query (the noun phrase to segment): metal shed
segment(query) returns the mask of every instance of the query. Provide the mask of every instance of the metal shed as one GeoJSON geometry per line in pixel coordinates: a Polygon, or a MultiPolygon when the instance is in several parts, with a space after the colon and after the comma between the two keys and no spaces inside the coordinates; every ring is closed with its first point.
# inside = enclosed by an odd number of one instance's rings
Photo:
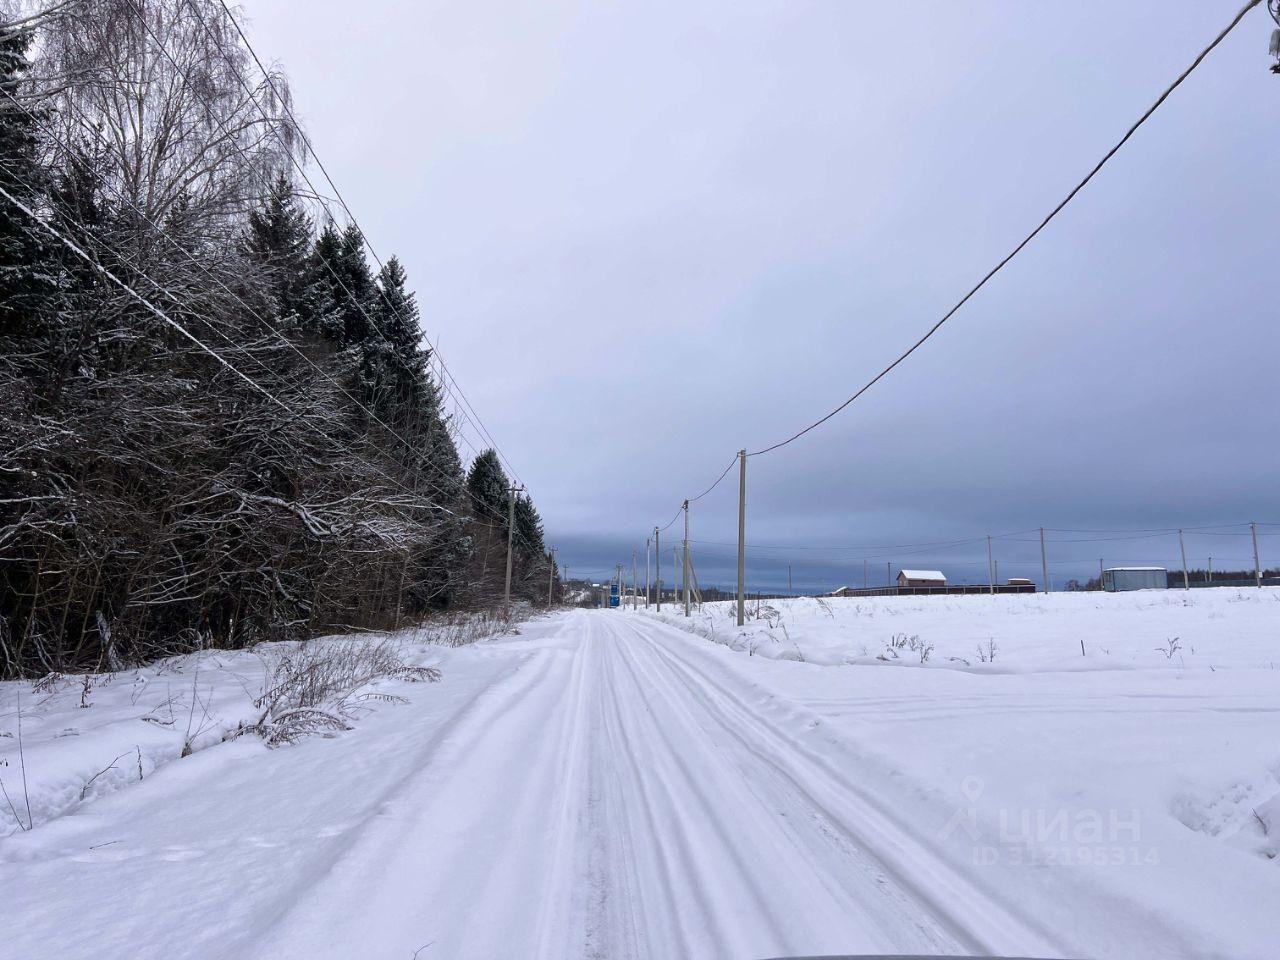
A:
{"type": "Polygon", "coordinates": [[[1122,567],[1105,569],[1101,578],[1104,591],[1115,592],[1148,589],[1167,589],[1167,569],[1162,567],[1122,567]]]}

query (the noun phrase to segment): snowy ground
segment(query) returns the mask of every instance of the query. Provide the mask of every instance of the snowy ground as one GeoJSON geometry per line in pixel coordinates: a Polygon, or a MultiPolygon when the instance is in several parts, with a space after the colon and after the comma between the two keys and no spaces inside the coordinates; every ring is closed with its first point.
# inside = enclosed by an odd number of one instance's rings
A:
{"type": "Polygon", "coordinates": [[[352,728],[269,750],[258,737],[222,738],[250,721],[266,668],[250,654],[211,654],[186,662],[91,686],[87,708],[79,680],[37,692],[27,683],[0,686],[0,777],[17,804],[16,705],[21,693],[25,766],[35,828],[0,840],[0,955],[20,957],[571,957],[747,957],[846,952],[1006,953],[1063,957],[1274,957],[1280,930],[1280,591],[924,598],[779,602],[739,633],[723,608],[686,621],[663,612],[578,611],[521,625],[520,634],[458,648],[415,646],[404,659],[441,668],[439,684],[384,680],[361,692],[352,728]]]}

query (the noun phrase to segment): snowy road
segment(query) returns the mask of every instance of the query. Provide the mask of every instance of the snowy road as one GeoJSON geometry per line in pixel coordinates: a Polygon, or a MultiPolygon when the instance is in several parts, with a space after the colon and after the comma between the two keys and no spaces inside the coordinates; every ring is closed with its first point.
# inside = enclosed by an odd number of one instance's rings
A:
{"type": "Polygon", "coordinates": [[[459,719],[437,751],[389,804],[394,830],[377,823],[355,836],[328,876],[275,929],[261,956],[279,957],[306,943],[305,955],[356,956],[373,929],[395,957],[431,941],[438,956],[752,957],[805,952],[963,952],[985,948],[984,928],[1025,945],[1036,938],[999,906],[984,901],[932,858],[888,812],[861,796],[849,772],[807,754],[780,729],[745,706],[729,684],[692,663],[689,640],[668,628],[626,614],[581,612],[564,622],[559,648],[537,657],[481,707],[459,719]]]}
{"type": "MultiPolygon", "coordinates": [[[[1066,893],[1056,921],[965,859],[966,848],[940,830],[951,807],[850,735],[745,673],[754,662],[645,616],[611,611],[579,611],[525,624],[521,636],[449,653],[444,682],[406,706],[386,707],[348,734],[273,752],[243,741],[200,752],[129,788],[0,845],[0,955],[28,957],[464,958],[469,957],[766,957],[793,954],[904,952],[1072,956],[1081,942],[1067,917],[1108,910],[1078,891],[1066,893]]],[[[1102,941],[1124,956],[1145,943],[1181,956],[1178,940],[1161,940],[1160,921],[1131,913],[1136,933],[1106,934],[1102,941]]]]}

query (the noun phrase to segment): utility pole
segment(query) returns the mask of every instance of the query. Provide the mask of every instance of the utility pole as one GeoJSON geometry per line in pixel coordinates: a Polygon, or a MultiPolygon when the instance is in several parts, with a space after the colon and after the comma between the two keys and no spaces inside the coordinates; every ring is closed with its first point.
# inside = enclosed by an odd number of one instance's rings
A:
{"type": "Polygon", "coordinates": [[[549,571],[548,596],[548,607],[551,607],[553,600],[553,594],[556,548],[552,548],[551,553],[551,559],[549,571]]]}
{"type": "MultiPolygon", "coordinates": [[[[679,604],[682,594],[682,585],[679,578],[680,574],[678,573],[676,578],[673,579],[673,601],[679,604]]],[[[679,569],[681,566],[680,551],[678,547],[672,546],[673,556],[673,566],[679,569]]]]}
{"type": "Polygon", "coordinates": [[[1207,583],[1212,584],[1212,559],[1211,555],[1208,559],[1207,579],[1207,583]]]}
{"type": "Polygon", "coordinates": [[[1099,585],[1099,589],[1101,592],[1104,588],[1105,570],[1103,557],[1099,559],[1100,566],[1099,585]]]}
{"type": "Polygon", "coordinates": [[[690,617],[690,603],[691,599],[690,590],[689,547],[689,500],[684,500],[682,507],[684,518],[683,566],[684,615],[690,617]]]}
{"type": "Polygon", "coordinates": [[[1258,548],[1256,526],[1256,522],[1250,522],[1251,529],[1253,550],[1255,565],[1255,578],[1256,586],[1260,589],[1262,585],[1262,575],[1258,548]]]}
{"type": "Polygon", "coordinates": [[[991,535],[987,535],[989,578],[989,591],[993,596],[995,592],[995,577],[993,561],[992,546],[992,539],[991,535]]]}
{"type": "Polygon", "coordinates": [[[1180,547],[1184,584],[1184,590],[1189,590],[1189,578],[1185,550],[1185,545],[1183,532],[1180,528],[1178,532],[1180,547]]]}
{"type": "Polygon", "coordinates": [[[646,538],[646,601],[645,606],[647,610],[651,601],[651,588],[652,582],[650,578],[650,550],[652,541],[651,538],[646,538]]]}
{"type": "Polygon", "coordinates": [[[638,608],[638,593],[637,570],[637,555],[633,549],[632,602],[633,611],[638,608]]]}
{"type": "Polygon", "coordinates": [[[892,578],[891,569],[892,565],[891,561],[887,561],[886,566],[886,583],[887,587],[892,587],[892,578]]]}
{"type": "Polygon", "coordinates": [[[504,605],[508,615],[510,611],[510,602],[513,562],[514,514],[516,493],[521,489],[513,484],[509,489],[508,541],[505,580],[504,605]]]}
{"type": "Polygon", "coordinates": [[[623,564],[619,562],[616,566],[617,593],[619,601],[618,608],[621,611],[624,607],[624,592],[623,569],[623,564]]]}
{"type": "Polygon", "coordinates": [[[740,465],[740,474],[738,516],[737,590],[737,601],[736,606],[737,626],[743,627],[745,620],[745,516],[746,474],[747,455],[745,449],[741,449],[738,454],[740,465]]]}
{"type": "Polygon", "coordinates": [[[1042,557],[1042,566],[1044,589],[1044,593],[1049,593],[1050,588],[1047,561],[1047,555],[1045,541],[1045,531],[1043,527],[1040,528],[1040,541],[1042,557]]]}
{"type": "Polygon", "coordinates": [[[654,532],[655,554],[655,579],[657,588],[656,599],[657,610],[659,613],[661,609],[662,591],[662,582],[660,572],[661,557],[660,538],[660,529],[655,525],[654,532]]]}

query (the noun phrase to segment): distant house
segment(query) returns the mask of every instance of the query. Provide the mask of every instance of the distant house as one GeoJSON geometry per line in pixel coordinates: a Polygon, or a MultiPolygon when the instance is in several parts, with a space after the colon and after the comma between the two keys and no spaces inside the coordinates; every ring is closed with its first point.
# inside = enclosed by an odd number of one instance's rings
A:
{"type": "Polygon", "coordinates": [[[1012,586],[1034,586],[1034,581],[1028,578],[1013,577],[1015,578],[1008,578],[1007,585],[1012,586]]]}
{"type": "Polygon", "coordinates": [[[941,571],[933,570],[917,570],[901,569],[898,575],[897,582],[898,587],[931,587],[940,588],[946,586],[946,577],[941,571]]]}

